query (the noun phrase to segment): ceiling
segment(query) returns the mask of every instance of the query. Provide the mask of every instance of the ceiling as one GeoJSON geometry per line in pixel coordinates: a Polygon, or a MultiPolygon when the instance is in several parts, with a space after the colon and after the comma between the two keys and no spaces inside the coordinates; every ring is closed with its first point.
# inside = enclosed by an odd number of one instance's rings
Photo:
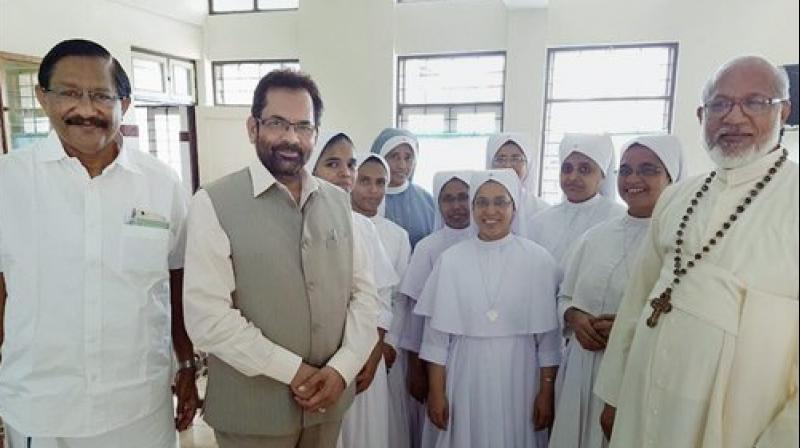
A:
{"type": "Polygon", "coordinates": [[[534,8],[545,8],[548,6],[549,0],[503,0],[507,7],[511,9],[534,8]]]}
{"type": "MultiPolygon", "coordinates": [[[[165,16],[173,19],[197,25],[202,25],[208,13],[208,0],[172,0],[168,1],[158,0],[107,0],[112,2],[125,5],[134,8],[165,16]]],[[[502,0],[505,5],[510,9],[539,8],[546,8],[550,0],[502,0]]]]}
{"type": "Polygon", "coordinates": [[[181,21],[197,25],[202,25],[208,13],[208,0],[171,0],[167,1],[161,0],[107,0],[112,2],[147,11],[181,21]]]}

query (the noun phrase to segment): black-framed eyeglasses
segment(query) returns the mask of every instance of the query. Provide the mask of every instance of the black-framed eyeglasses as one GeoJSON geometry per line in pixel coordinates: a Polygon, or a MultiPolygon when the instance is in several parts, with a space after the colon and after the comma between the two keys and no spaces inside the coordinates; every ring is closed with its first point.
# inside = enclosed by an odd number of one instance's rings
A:
{"type": "Polygon", "coordinates": [[[298,122],[294,123],[279,117],[262,118],[258,117],[253,117],[257,122],[266,129],[267,132],[276,135],[284,135],[289,132],[290,129],[293,129],[296,135],[304,139],[312,139],[317,130],[316,126],[308,122],[298,122]]]}
{"type": "Polygon", "coordinates": [[[44,92],[51,95],[58,102],[62,104],[77,104],[86,96],[93,105],[104,107],[111,107],[118,101],[124,99],[124,97],[107,92],[74,88],[56,88],[42,88],[44,92]]]}
{"type": "Polygon", "coordinates": [[[743,113],[753,116],[763,115],[769,111],[775,105],[789,101],[789,98],[768,98],[760,96],[752,96],[738,100],[722,97],[713,99],[702,106],[709,116],[717,118],[728,115],[732,110],[734,106],[739,105],[743,113]]]}

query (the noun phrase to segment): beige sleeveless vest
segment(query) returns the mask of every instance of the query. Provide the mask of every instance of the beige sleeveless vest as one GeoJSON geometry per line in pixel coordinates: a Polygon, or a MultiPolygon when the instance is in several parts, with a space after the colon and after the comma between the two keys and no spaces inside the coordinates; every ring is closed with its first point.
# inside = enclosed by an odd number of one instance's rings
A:
{"type": "MultiPolygon", "coordinates": [[[[205,187],[220,223],[230,241],[232,262],[235,276],[234,306],[270,340],[300,356],[310,365],[322,367],[341,346],[353,275],[353,236],[349,196],[334,186],[322,181],[301,210],[285,191],[273,186],[257,197],[253,197],[252,182],[248,168],[223,178],[205,187]]],[[[233,433],[255,435],[287,435],[316,424],[340,419],[354,397],[354,385],[349,386],[338,403],[324,414],[304,412],[295,402],[289,386],[265,376],[248,377],[212,355],[209,359],[208,389],[205,404],[205,419],[216,430],[233,433]]]]}

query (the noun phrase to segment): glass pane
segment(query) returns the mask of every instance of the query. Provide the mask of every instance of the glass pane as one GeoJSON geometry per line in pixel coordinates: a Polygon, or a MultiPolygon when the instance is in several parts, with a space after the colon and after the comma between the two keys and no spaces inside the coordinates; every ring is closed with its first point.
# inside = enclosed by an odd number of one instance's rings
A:
{"type": "Polygon", "coordinates": [[[164,63],[148,59],[133,58],[133,70],[134,88],[137,90],[144,90],[154,92],[166,92],[164,84],[164,63]]]}
{"type": "Polygon", "coordinates": [[[489,102],[503,102],[503,96],[505,55],[484,55],[482,56],[464,56],[425,58],[411,58],[401,60],[400,104],[427,104],[489,102]]]}
{"type": "Polygon", "coordinates": [[[247,105],[251,104],[254,90],[261,78],[268,73],[278,68],[291,68],[299,71],[299,63],[292,61],[278,61],[272,62],[226,63],[214,65],[215,89],[215,100],[217,104],[234,105],[247,105]]]}
{"type": "Polygon", "coordinates": [[[422,113],[407,114],[405,128],[416,134],[438,134],[446,132],[445,117],[446,113],[432,113],[428,114],[422,113]]]}
{"type": "Polygon", "coordinates": [[[297,9],[299,5],[299,0],[258,0],[257,4],[257,8],[260,10],[290,9],[297,9]]]}
{"type": "Polygon", "coordinates": [[[449,170],[482,170],[485,166],[485,149],[488,137],[484,136],[431,136],[419,138],[420,153],[414,176],[414,182],[430,192],[432,188],[433,175],[438,171],[449,170]]]}
{"type": "Polygon", "coordinates": [[[37,134],[42,134],[46,135],[50,130],[50,123],[48,117],[44,113],[40,111],[35,111],[35,126],[37,134]]]}
{"type": "Polygon", "coordinates": [[[551,73],[551,99],[578,99],[647,96],[670,96],[671,52],[669,47],[644,47],[636,48],[570,50],[558,51],[553,55],[551,73]]]}
{"type": "Polygon", "coordinates": [[[149,139],[148,107],[135,107],[135,116],[138,133],[139,150],[145,152],[150,152],[149,139]]]}
{"type": "Polygon", "coordinates": [[[192,96],[191,82],[192,72],[188,67],[181,65],[174,65],[173,67],[172,82],[173,94],[183,96],[192,96]]]}
{"type": "Polygon", "coordinates": [[[456,111],[456,132],[460,134],[491,134],[499,131],[498,111],[456,111]]]}
{"type": "Polygon", "coordinates": [[[246,11],[252,11],[254,5],[252,0],[212,0],[212,12],[223,12],[246,11]]]}
{"type": "Polygon", "coordinates": [[[554,103],[549,105],[548,128],[549,133],[562,134],[566,132],[606,133],[617,134],[639,134],[651,132],[662,132],[667,130],[668,122],[668,102],[661,100],[648,100],[644,101],[618,101],[554,103]]]}

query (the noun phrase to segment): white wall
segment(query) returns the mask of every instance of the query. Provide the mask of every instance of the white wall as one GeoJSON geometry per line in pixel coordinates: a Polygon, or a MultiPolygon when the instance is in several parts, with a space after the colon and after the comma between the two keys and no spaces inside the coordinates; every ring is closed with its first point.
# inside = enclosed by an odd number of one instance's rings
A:
{"type": "MultiPolygon", "coordinates": [[[[203,52],[202,27],[198,25],[153,12],[130,1],[126,3],[104,0],[0,0],[0,51],[41,58],[58,42],[72,38],[85,38],[100,43],[121,63],[131,77],[131,46],[193,60],[201,59],[203,52]]],[[[123,119],[126,123],[135,124],[135,115],[132,107],[123,119]]],[[[203,84],[203,77],[199,76],[199,83],[203,84]]]]}
{"type": "Polygon", "coordinates": [[[86,38],[102,44],[129,70],[130,66],[130,50],[132,46],[160,52],[195,60],[201,57],[203,44],[201,27],[124,4],[103,0],[0,0],[0,50],[29,56],[42,57],[54,45],[60,41],[71,38],[86,38]]]}
{"type": "MultiPolygon", "coordinates": [[[[793,38],[798,28],[798,3],[794,0],[636,0],[552,0],[546,9],[507,10],[500,0],[476,0],[469,2],[432,2],[397,4],[392,0],[303,0],[299,12],[212,16],[205,23],[206,56],[210,59],[300,58],[301,66],[319,82],[327,106],[322,127],[349,129],[361,150],[366,150],[373,136],[383,127],[394,125],[396,55],[404,55],[506,50],[507,56],[505,130],[526,133],[536,148],[540,144],[547,48],[556,46],[676,41],[680,44],[673,131],[690,147],[689,170],[694,174],[711,166],[699,145],[699,128],[693,115],[703,83],[719,64],[737,55],[756,52],[779,64],[798,62],[798,41],[793,38]]],[[[207,113],[198,119],[199,128],[208,120],[213,121],[213,142],[229,134],[238,141],[245,131],[240,121],[230,121],[231,115],[243,120],[248,111],[224,113],[230,123],[225,128],[217,115],[207,113]]],[[[235,151],[241,159],[209,167],[201,161],[201,176],[204,181],[217,177],[233,167],[243,165],[251,153],[235,151]]],[[[200,152],[217,151],[200,138],[200,152]]],[[[796,130],[785,140],[797,150],[796,130]]],[[[200,160],[217,160],[210,156],[200,160]]]]}
{"type": "MultiPolygon", "coordinates": [[[[246,164],[253,155],[244,128],[248,108],[212,107],[210,60],[297,59],[320,85],[326,105],[322,128],[344,128],[352,133],[360,150],[366,150],[379,129],[394,124],[396,56],[403,55],[506,50],[507,56],[505,130],[527,133],[536,148],[540,143],[547,47],[612,43],[678,41],[679,52],[674,131],[691,148],[689,170],[694,173],[706,169],[710,163],[699,148],[699,129],[693,114],[703,82],[719,64],[732,57],[748,53],[762,54],[778,64],[798,62],[798,2],[794,0],[556,0],[545,9],[507,10],[501,0],[396,4],[394,0],[302,0],[299,11],[220,15],[209,16],[201,27],[194,12],[188,21],[175,20],[176,12],[162,16],[129,0],[0,0],[0,51],[41,56],[57,41],[71,37],[85,37],[102,43],[128,68],[132,46],[198,60],[199,104],[197,112],[201,181],[206,182],[246,164]]],[[[797,151],[797,130],[788,134],[787,141],[797,151]]]]}

